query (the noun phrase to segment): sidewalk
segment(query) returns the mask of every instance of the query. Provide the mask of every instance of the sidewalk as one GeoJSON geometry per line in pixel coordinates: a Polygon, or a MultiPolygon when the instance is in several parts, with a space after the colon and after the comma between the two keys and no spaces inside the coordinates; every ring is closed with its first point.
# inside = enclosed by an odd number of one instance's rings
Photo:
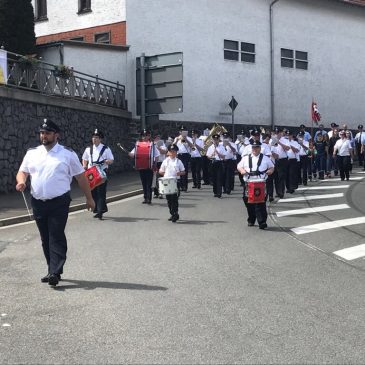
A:
{"type": "MultiPolygon", "coordinates": [[[[116,174],[109,177],[107,191],[107,202],[119,200],[143,193],[138,172],[134,171],[116,174]]],[[[12,192],[14,193],[0,194],[0,227],[27,221],[31,220],[30,219],[22,194],[19,192],[12,192]]],[[[70,211],[80,210],[85,208],[85,198],[82,192],[79,188],[77,182],[74,181],[71,188],[71,194],[72,200],[70,208],[70,211]]],[[[30,193],[28,189],[25,194],[29,209],[31,209],[30,202],[30,193]]]]}

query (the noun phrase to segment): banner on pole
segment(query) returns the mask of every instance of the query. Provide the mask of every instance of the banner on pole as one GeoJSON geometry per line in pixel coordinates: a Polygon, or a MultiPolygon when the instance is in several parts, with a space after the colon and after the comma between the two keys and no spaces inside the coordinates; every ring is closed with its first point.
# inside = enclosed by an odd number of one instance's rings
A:
{"type": "Polygon", "coordinates": [[[320,120],[321,120],[321,116],[318,110],[317,103],[314,101],[312,101],[311,113],[312,117],[312,121],[316,123],[317,125],[320,120]]]}
{"type": "Polygon", "coordinates": [[[4,50],[0,50],[0,84],[6,84],[7,82],[7,52],[4,50]]]}

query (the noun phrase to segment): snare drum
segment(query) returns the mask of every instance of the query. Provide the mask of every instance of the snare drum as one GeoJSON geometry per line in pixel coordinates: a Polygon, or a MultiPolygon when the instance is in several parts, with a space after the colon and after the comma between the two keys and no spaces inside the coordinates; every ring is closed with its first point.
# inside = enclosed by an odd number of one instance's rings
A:
{"type": "Polygon", "coordinates": [[[248,201],[247,202],[252,204],[259,203],[264,203],[265,201],[266,189],[266,183],[264,179],[253,179],[247,181],[247,189],[246,187],[248,201]]]}
{"type": "Polygon", "coordinates": [[[154,147],[153,143],[150,142],[146,142],[140,141],[136,143],[135,150],[135,170],[151,169],[153,168],[154,160],[154,147]]]}
{"type": "Polygon", "coordinates": [[[90,189],[92,190],[96,187],[102,184],[107,180],[107,176],[104,170],[98,165],[94,165],[85,171],[84,173],[89,183],[90,189]]]}
{"type": "Polygon", "coordinates": [[[166,195],[173,194],[177,194],[178,192],[177,183],[177,179],[174,177],[163,177],[158,179],[159,189],[160,194],[166,195]]]}

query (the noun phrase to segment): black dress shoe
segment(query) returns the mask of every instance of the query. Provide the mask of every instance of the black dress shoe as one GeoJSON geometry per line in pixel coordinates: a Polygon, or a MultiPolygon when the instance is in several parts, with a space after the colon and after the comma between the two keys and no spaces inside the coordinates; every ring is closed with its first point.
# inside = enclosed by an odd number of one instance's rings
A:
{"type": "Polygon", "coordinates": [[[201,185],[200,185],[196,188],[201,189],[201,185]]]}
{"type": "Polygon", "coordinates": [[[48,283],[48,284],[52,286],[56,286],[59,282],[59,276],[56,274],[52,274],[49,276],[48,283]]]}
{"type": "Polygon", "coordinates": [[[248,226],[250,227],[254,226],[254,223],[250,222],[248,222],[248,226]]]}
{"type": "Polygon", "coordinates": [[[150,205],[152,204],[151,201],[151,200],[149,200],[146,202],[149,206],[150,205]]]}
{"type": "Polygon", "coordinates": [[[143,204],[147,204],[147,200],[143,200],[142,203],[143,204]]]}
{"type": "Polygon", "coordinates": [[[259,225],[259,229],[262,229],[263,230],[267,228],[267,224],[265,223],[263,223],[259,225]]]}
{"type": "Polygon", "coordinates": [[[169,219],[168,217],[168,221],[172,221],[174,216],[172,214],[169,219]]]}
{"type": "MultiPolygon", "coordinates": [[[[47,274],[47,275],[41,278],[41,282],[44,283],[48,283],[49,281],[50,274],[47,274]]],[[[54,274],[58,276],[59,281],[61,281],[61,275],[59,274],[54,274]]]]}
{"type": "Polygon", "coordinates": [[[269,198],[269,202],[273,202],[274,201],[274,197],[270,196],[269,198]]]}
{"type": "Polygon", "coordinates": [[[175,221],[179,220],[179,214],[174,214],[176,215],[173,215],[171,222],[172,221],[173,222],[177,222],[175,221]]]}

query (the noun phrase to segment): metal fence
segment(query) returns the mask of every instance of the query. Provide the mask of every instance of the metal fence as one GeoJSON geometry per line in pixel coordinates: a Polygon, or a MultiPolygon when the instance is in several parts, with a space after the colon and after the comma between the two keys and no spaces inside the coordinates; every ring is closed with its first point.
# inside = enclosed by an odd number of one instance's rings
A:
{"type": "Polygon", "coordinates": [[[127,110],[127,103],[125,97],[125,86],[117,83],[83,73],[62,65],[58,66],[34,59],[7,52],[8,58],[8,69],[7,86],[19,88],[28,90],[46,95],[58,96],[91,103],[113,107],[127,110]]]}

